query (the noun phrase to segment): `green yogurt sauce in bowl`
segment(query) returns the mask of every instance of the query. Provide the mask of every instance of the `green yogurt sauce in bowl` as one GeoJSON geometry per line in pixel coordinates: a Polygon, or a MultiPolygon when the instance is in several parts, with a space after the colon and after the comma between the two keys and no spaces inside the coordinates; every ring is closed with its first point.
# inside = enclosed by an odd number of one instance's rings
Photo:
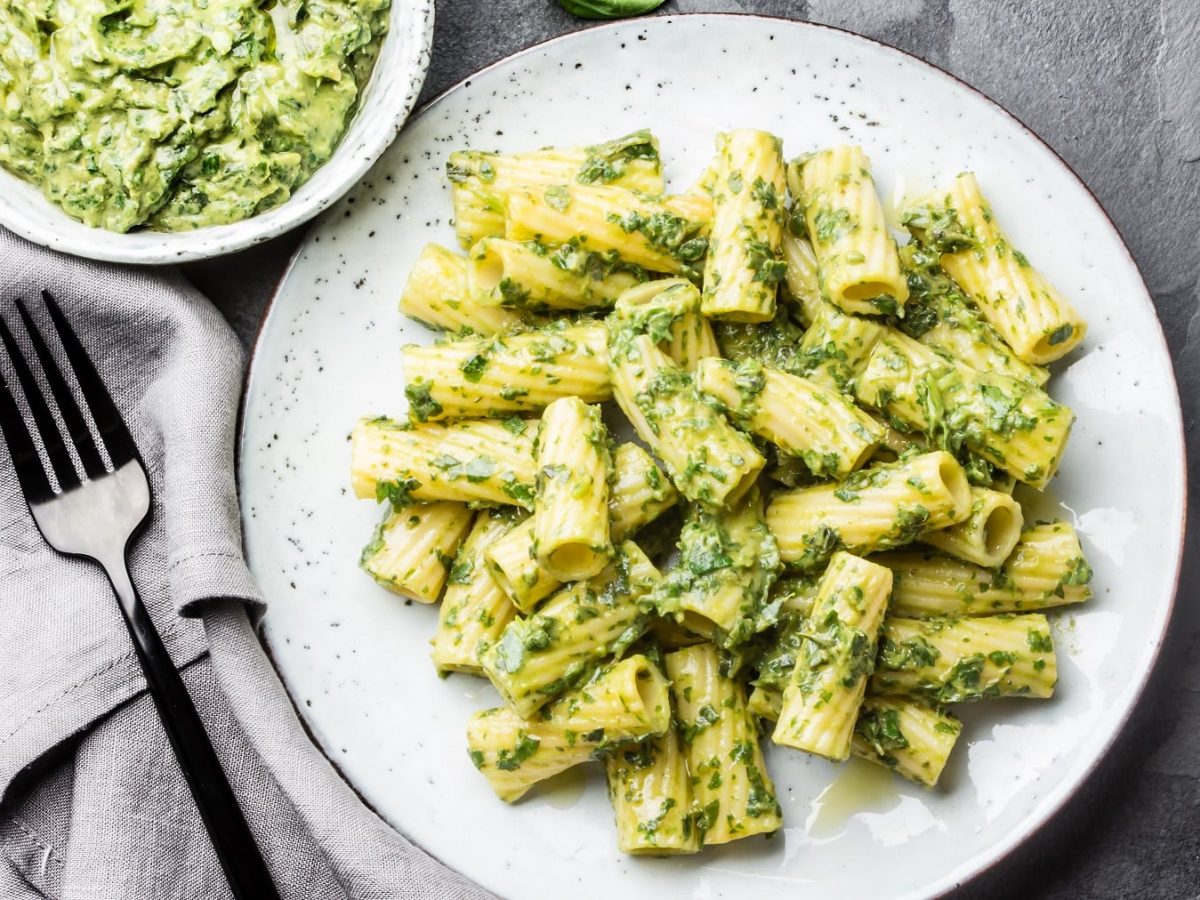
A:
{"type": "Polygon", "coordinates": [[[83,224],[118,232],[140,229],[174,232],[237,222],[281,204],[333,155],[355,112],[388,25],[388,0],[0,0],[0,167],[39,187],[46,198],[83,224]]]}

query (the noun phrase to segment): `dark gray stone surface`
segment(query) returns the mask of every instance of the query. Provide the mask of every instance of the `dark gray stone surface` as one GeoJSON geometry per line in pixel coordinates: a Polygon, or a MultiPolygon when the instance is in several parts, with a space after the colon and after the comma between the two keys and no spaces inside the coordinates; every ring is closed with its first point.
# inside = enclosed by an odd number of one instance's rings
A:
{"type": "MultiPolygon", "coordinates": [[[[1009,109],[1054,147],[1094,191],[1129,244],[1154,297],[1171,348],[1182,395],[1193,484],[1200,480],[1200,446],[1195,423],[1200,409],[1200,4],[1195,0],[1040,0],[745,0],[739,3],[671,0],[661,12],[744,11],[822,22],[888,42],[953,72],[1009,109]]],[[[1123,897],[1200,898],[1200,616],[1195,603],[1200,586],[1200,557],[1193,528],[1169,641],[1143,701],[1112,752],[1076,797],[1039,835],[962,892],[971,897],[1123,897]]],[[[422,97],[432,98],[475,70],[536,42],[588,25],[562,12],[551,0],[438,0],[434,60],[422,97]]],[[[267,300],[301,235],[293,234],[239,255],[186,267],[187,274],[218,304],[248,347],[267,300]]],[[[1200,520],[1200,500],[1189,504],[1193,521],[1200,520]]]]}

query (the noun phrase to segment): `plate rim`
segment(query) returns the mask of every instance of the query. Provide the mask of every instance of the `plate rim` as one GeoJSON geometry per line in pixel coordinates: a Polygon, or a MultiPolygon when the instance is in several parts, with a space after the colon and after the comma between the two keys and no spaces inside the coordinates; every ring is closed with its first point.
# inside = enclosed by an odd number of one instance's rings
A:
{"type": "MultiPolygon", "coordinates": [[[[665,25],[676,19],[757,20],[778,25],[831,32],[894,54],[927,69],[975,95],[1050,154],[1080,188],[1116,238],[1127,263],[1132,266],[1141,289],[1138,300],[1151,308],[1161,352],[1167,361],[1176,436],[1175,456],[1180,465],[1180,508],[1173,574],[1162,625],[1150,658],[1116,724],[1106,737],[1092,760],[1068,788],[1059,787],[1045,812],[1034,816],[1026,830],[1018,829],[957,871],[953,870],[929,881],[932,889],[922,896],[939,899],[971,884],[993,867],[1012,857],[1061,814],[1065,806],[1092,782],[1095,775],[1143,701],[1150,680],[1162,661],[1163,651],[1176,611],[1187,537],[1189,480],[1186,434],[1176,369],[1160,316],[1143,273],[1122,232],[1089,185],[1056,149],[1008,108],[978,88],[943,67],[886,42],[837,26],[769,14],[731,12],[683,12],[660,16],[642,16],[579,28],[529,45],[497,59],[462,78],[413,110],[395,138],[451,95],[487,73],[551,46],[594,31],[617,31],[652,23],[665,25]]],[[[276,310],[279,295],[309,243],[310,233],[323,217],[315,217],[303,225],[304,233],[285,266],[264,307],[249,350],[236,420],[235,477],[241,514],[242,449],[246,435],[245,410],[268,323],[276,310]]],[[[363,795],[316,739],[312,742],[367,808],[422,852],[438,857],[392,824],[363,795]]],[[[276,665],[263,630],[258,628],[259,639],[291,700],[286,678],[276,665]]],[[[302,714],[298,714],[308,733],[313,736],[302,714]]]]}

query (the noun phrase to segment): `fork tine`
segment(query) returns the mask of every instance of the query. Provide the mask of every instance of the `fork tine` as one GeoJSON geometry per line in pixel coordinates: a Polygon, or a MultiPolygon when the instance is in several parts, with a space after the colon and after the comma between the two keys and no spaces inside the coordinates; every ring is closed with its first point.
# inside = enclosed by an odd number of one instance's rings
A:
{"type": "Polygon", "coordinates": [[[79,486],[80,479],[64,443],[61,433],[42,392],[10,330],[4,320],[0,316],[0,339],[7,350],[21,385],[38,431],[60,488],[64,491],[79,486]]]}
{"type": "Polygon", "coordinates": [[[44,469],[35,444],[26,426],[14,396],[2,372],[0,372],[0,430],[7,443],[18,479],[27,500],[31,505],[48,501],[54,494],[44,469]]]}
{"type": "Polygon", "coordinates": [[[86,422],[75,399],[74,395],[36,325],[22,300],[18,298],[16,305],[48,382],[70,436],[73,441],[84,468],[90,478],[97,478],[106,473],[105,465],[86,422]]]}
{"type": "Polygon", "coordinates": [[[51,293],[43,289],[42,295],[50,315],[95,423],[113,464],[116,469],[132,460],[140,458],[137,448],[108,390],[51,293]]]}

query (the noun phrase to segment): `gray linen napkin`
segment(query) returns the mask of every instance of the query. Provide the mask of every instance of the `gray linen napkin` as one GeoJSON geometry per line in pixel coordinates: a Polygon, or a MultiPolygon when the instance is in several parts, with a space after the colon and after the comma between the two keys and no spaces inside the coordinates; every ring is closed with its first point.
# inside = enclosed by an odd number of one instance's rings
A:
{"type": "MultiPolygon", "coordinates": [[[[242,369],[240,350],[219,313],[176,274],[89,263],[35,247],[0,229],[0,314],[15,327],[14,297],[37,298],[44,287],[55,293],[118,403],[145,459],[155,494],[154,523],[140,539],[131,558],[132,574],[168,649],[183,675],[278,884],[286,898],[481,898],[488,895],[414,846],[367,809],[309,740],[254,632],[247,609],[258,612],[262,602],[242,556],[232,448],[242,369]]],[[[7,454],[0,450],[0,898],[50,897],[65,900],[215,900],[231,896],[149,698],[112,593],[98,568],[55,555],[42,541],[29,517],[7,454]]]]}

